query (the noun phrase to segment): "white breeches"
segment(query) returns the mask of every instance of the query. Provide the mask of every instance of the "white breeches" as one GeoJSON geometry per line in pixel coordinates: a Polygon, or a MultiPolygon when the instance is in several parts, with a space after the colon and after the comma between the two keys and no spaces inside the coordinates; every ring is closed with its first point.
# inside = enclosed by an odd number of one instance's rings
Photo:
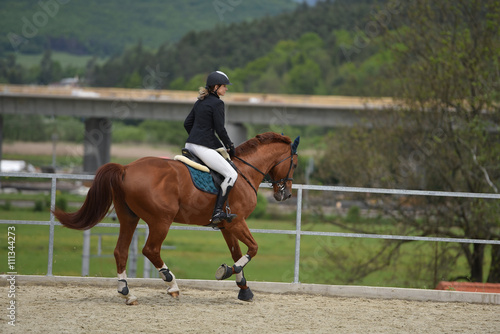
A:
{"type": "Polygon", "coordinates": [[[227,187],[233,186],[238,176],[237,172],[235,170],[218,152],[213,149],[204,146],[191,143],[186,143],[185,147],[194,154],[198,157],[211,169],[216,171],[225,177],[224,181],[222,182],[221,187],[223,195],[227,194],[226,193],[227,187]]]}

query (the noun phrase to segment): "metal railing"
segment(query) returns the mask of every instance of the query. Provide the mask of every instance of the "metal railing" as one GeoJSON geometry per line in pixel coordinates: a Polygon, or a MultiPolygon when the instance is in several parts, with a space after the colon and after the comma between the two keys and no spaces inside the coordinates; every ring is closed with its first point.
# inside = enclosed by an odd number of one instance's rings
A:
{"type": "MultiPolygon", "coordinates": [[[[430,196],[493,199],[500,200],[500,194],[455,192],[431,191],[373,188],[350,187],[334,186],[325,186],[294,184],[292,188],[297,190],[296,222],[296,230],[249,229],[253,233],[284,234],[295,235],[295,248],[294,279],[293,283],[299,283],[300,252],[301,236],[324,236],[337,237],[382,239],[416,241],[447,242],[500,245],[500,240],[490,240],[459,238],[425,237],[413,236],[389,235],[355,233],[304,231],[301,228],[302,216],[303,190],[313,190],[339,192],[367,193],[395,195],[430,196]]],[[[95,177],[91,175],[57,174],[39,173],[0,173],[0,177],[44,178],[51,179],[51,196],[50,207],[52,211],[55,208],[57,179],[87,180],[91,180],[95,177]]],[[[0,224],[15,224],[46,225],[50,226],[49,233],[49,242],[47,272],[47,276],[52,276],[53,262],[54,236],[54,227],[61,224],[56,221],[52,213],[50,213],[50,221],[0,220],[0,224]]],[[[186,226],[170,226],[174,230],[182,230],[215,231],[205,227],[186,226]]],[[[119,227],[119,223],[100,223],[99,226],[106,227],[119,227]]],[[[259,187],[266,188],[271,188],[271,184],[267,183],[262,183],[259,187]]],[[[146,224],[139,224],[136,228],[147,228],[146,224]]]]}

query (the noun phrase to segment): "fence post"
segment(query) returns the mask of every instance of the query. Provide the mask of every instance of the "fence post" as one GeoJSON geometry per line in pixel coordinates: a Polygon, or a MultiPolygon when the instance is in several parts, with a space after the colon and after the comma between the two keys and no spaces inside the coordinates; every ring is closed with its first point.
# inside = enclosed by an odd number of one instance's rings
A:
{"type": "Polygon", "coordinates": [[[84,276],[89,276],[89,272],[90,252],[91,232],[90,230],[85,230],[83,233],[83,241],[82,270],[81,275],[84,276]]]}
{"type": "Polygon", "coordinates": [[[137,271],[138,243],[138,235],[137,228],[134,233],[129,251],[129,264],[128,277],[133,278],[137,277],[136,276],[137,271]]]}
{"type": "Polygon", "coordinates": [[[302,202],[302,196],[303,190],[301,187],[297,189],[297,200],[296,223],[296,232],[295,255],[294,279],[293,283],[299,283],[299,274],[300,256],[300,252],[301,230],[301,224],[302,202]]]}
{"type": "Polygon", "coordinates": [[[54,174],[51,178],[51,193],[50,214],[49,237],[48,261],[47,276],[53,276],[53,258],[54,238],[54,232],[55,218],[52,212],[55,208],[56,190],[56,182],[57,178],[54,174]]]}
{"type": "MultiPolygon", "coordinates": [[[[149,260],[146,256],[143,256],[144,260],[143,273],[143,278],[150,278],[151,264],[151,263],[149,260]]],[[[149,228],[150,227],[146,226],[145,231],[145,240],[144,242],[145,244],[147,240],[149,235],[149,228]]]]}

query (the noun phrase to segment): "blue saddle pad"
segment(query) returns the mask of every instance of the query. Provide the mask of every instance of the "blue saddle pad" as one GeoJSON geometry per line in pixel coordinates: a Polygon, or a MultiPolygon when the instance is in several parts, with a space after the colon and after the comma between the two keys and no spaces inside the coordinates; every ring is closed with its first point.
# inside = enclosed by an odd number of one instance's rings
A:
{"type": "Polygon", "coordinates": [[[202,191],[214,194],[218,194],[218,189],[215,185],[211,174],[209,173],[198,170],[190,166],[186,165],[190,173],[193,183],[197,189],[201,190],[202,191]]]}

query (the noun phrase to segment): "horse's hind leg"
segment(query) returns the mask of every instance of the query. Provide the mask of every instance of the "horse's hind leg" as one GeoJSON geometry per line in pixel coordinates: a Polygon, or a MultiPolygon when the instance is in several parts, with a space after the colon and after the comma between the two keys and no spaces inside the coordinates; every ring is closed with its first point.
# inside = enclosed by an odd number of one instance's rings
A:
{"type": "Polygon", "coordinates": [[[137,304],[137,298],[131,294],[127,284],[126,263],[127,265],[129,247],[135,230],[138,224],[139,218],[133,214],[125,205],[115,204],[115,209],[120,225],[119,237],[115,248],[114,253],[117,268],[118,280],[118,285],[117,287],[119,296],[125,299],[127,305],[133,305],[137,304]]]}
{"type": "Polygon", "coordinates": [[[168,233],[172,221],[168,223],[164,221],[157,221],[153,224],[150,220],[148,223],[150,229],[148,238],[142,251],[143,253],[159,271],[160,275],[167,285],[167,291],[172,297],[177,298],[180,291],[176,282],[175,275],[170,270],[161,258],[161,246],[168,233]]]}

